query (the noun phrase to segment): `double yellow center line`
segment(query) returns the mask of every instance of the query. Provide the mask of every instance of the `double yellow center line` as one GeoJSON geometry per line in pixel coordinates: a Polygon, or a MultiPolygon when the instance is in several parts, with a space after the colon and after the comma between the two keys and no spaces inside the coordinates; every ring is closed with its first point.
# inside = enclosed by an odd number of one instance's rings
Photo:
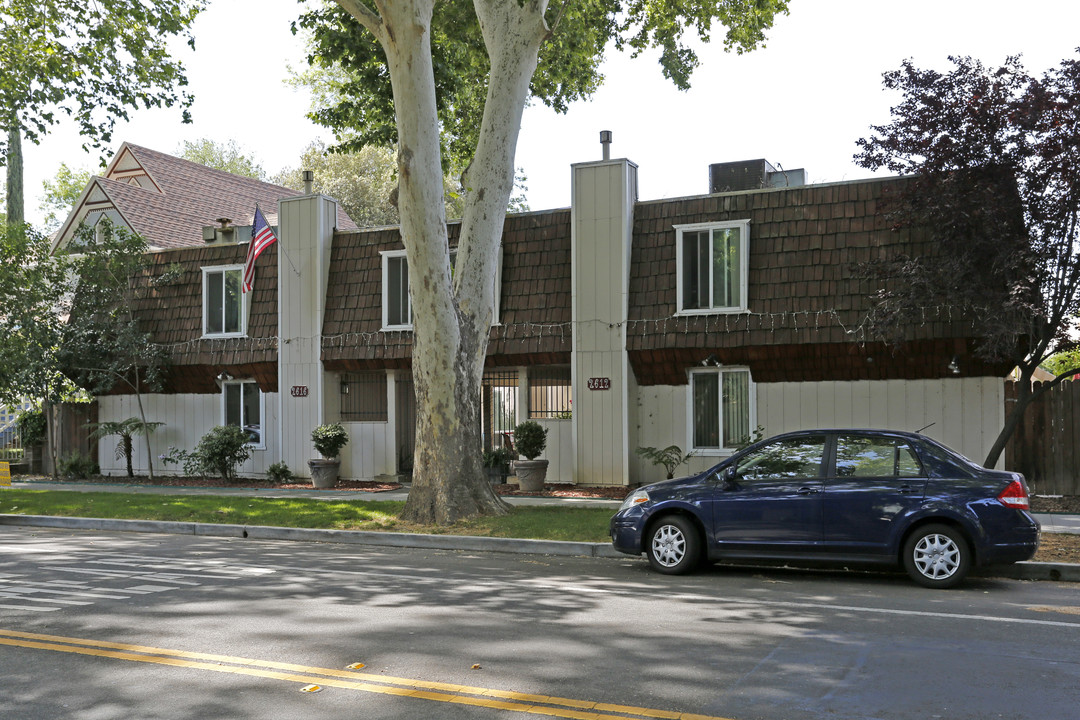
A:
{"type": "Polygon", "coordinates": [[[495,709],[582,720],[604,720],[644,718],[670,720],[729,720],[724,718],[597,702],[372,674],[346,669],[341,670],[246,658],[24,632],[0,628],[0,645],[147,663],[198,670],[252,676],[302,684],[306,688],[312,685],[495,709]]]}

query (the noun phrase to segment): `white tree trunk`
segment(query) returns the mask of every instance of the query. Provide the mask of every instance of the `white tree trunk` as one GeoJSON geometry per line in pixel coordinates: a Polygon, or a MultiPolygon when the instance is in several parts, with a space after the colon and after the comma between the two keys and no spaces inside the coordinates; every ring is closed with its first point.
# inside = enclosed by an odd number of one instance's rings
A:
{"type": "Polygon", "coordinates": [[[482,465],[480,392],[493,304],[495,268],[507,204],[513,183],[514,156],[521,118],[541,43],[547,32],[543,17],[547,1],[509,2],[502,0],[474,0],[492,65],[487,100],[476,153],[467,174],[465,208],[458,250],[457,273],[452,281],[444,207],[439,131],[430,39],[433,0],[377,1],[378,14],[357,0],[338,0],[341,5],[376,35],[387,57],[393,90],[399,142],[399,204],[402,234],[408,258],[413,316],[413,370],[417,399],[417,440],[412,488],[403,518],[417,522],[447,524],[475,514],[505,512],[506,506],[491,489],[482,465]]]}

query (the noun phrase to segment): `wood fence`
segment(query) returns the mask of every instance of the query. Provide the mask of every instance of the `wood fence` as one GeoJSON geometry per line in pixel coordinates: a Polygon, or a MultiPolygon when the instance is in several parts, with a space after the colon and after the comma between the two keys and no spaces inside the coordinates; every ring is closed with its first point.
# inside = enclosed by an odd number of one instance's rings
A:
{"type": "MultiPolygon", "coordinates": [[[[1063,382],[1047,391],[1029,405],[1022,423],[1008,443],[1005,453],[1005,468],[1024,473],[1032,493],[1044,495],[1080,495],[1080,381],[1063,382]]],[[[1017,382],[1005,382],[1006,414],[1011,411],[1017,397],[1017,382]]]]}
{"type": "MultiPolygon", "coordinates": [[[[57,444],[57,458],[61,460],[68,458],[78,452],[96,462],[98,461],[97,441],[89,438],[91,430],[86,427],[87,423],[98,422],[98,405],[96,401],[91,403],[60,403],[52,406],[53,420],[56,424],[57,444]]],[[[46,473],[52,473],[51,453],[46,449],[43,459],[46,473]]]]}

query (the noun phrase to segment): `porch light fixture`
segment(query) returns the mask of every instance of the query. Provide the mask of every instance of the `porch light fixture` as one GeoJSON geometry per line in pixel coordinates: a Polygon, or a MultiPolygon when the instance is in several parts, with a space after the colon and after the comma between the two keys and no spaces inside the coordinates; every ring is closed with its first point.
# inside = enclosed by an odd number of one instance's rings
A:
{"type": "Polygon", "coordinates": [[[712,366],[719,367],[722,365],[715,354],[711,354],[701,361],[701,365],[704,367],[712,366]]]}
{"type": "Polygon", "coordinates": [[[956,375],[960,375],[960,368],[958,362],[958,356],[954,355],[951,360],[947,368],[951,374],[956,375]]]}
{"type": "Polygon", "coordinates": [[[219,382],[224,382],[233,380],[233,376],[227,372],[223,371],[216,376],[216,380],[219,382]]]}

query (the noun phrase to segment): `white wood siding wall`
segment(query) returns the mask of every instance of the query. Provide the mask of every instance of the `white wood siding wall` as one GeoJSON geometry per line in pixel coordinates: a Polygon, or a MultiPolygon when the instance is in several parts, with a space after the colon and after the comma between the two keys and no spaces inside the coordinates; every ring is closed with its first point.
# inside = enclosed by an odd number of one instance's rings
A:
{"type": "Polygon", "coordinates": [[[341,462],[340,477],[359,480],[373,480],[380,476],[396,474],[396,456],[390,422],[342,422],[343,427],[349,432],[350,440],[341,453],[341,462]]]}
{"type": "MultiPolygon", "coordinates": [[[[166,423],[154,432],[150,440],[154,461],[154,474],[171,475],[183,475],[183,468],[175,465],[166,468],[158,457],[172,447],[191,452],[202,437],[213,427],[223,423],[221,394],[150,394],[142,397],[148,421],[166,423]]],[[[238,474],[246,476],[264,476],[268,466],[279,460],[278,436],[277,393],[264,395],[264,435],[265,449],[255,449],[251,458],[238,468],[238,474]]],[[[99,397],[99,416],[102,421],[139,417],[138,405],[134,395],[116,395],[99,397]]],[[[103,474],[114,476],[126,474],[125,460],[114,458],[118,437],[111,436],[98,440],[99,463],[103,474]]],[[[137,437],[133,439],[133,469],[136,474],[147,474],[146,451],[146,438],[137,437]]]]}
{"type": "Polygon", "coordinates": [[[573,463],[573,425],[571,420],[559,419],[536,419],[537,423],[548,430],[546,449],[539,458],[549,460],[548,474],[546,482],[553,483],[565,483],[569,484],[574,482],[573,463]]]}
{"type": "MultiPolygon", "coordinates": [[[[965,378],[961,379],[758,384],[756,388],[757,424],[763,426],[765,437],[804,428],[863,427],[916,431],[929,425],[923,433],[946,444],[977,462],[982,462],[1004,423],[1004,383],[999,378],[965,378]]],[[[631,451],[640,446],[662,448],[675,444],[686,450],[691,442],[688,424],[688,392],[686,386],[652,386],[639,388],[637,395],[638,414],[631,451]]],[[[665,470],[635,456],[633,460],[639,483],[663,479],[665,470]]],[[[708,468],[722,459],[715,457],[694,457],[676,474],[687,474],[708,468]]]]}

